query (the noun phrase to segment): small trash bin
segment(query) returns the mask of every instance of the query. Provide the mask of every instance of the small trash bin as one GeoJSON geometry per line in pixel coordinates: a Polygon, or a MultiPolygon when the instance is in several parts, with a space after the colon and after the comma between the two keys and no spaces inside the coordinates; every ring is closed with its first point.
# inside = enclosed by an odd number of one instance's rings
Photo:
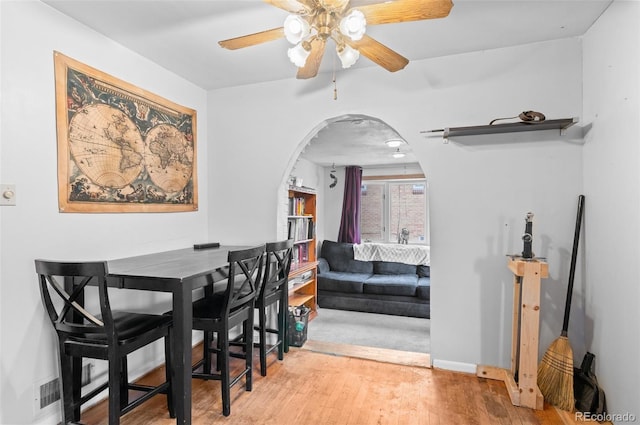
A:
{"type": "Polygon", "coordinates": [[[307,331],[309,315],[311,309],[304,305],[299,306],[290,306],[289,309],[288,338],[289,346],[302,347],[307,339],[307,331]]]}

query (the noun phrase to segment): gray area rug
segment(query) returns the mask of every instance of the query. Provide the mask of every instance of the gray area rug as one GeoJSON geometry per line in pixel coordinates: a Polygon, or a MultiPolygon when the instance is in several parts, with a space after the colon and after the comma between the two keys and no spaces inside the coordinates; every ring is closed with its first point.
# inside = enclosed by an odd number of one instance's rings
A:
{"type": "Polygon", "coordinates": [[[365,346],[423,353],[430,353],[430,319],[408,317],[320,308],[318,308],[318,315],[308,324],[307,339],[311,340],[365,346]]]}

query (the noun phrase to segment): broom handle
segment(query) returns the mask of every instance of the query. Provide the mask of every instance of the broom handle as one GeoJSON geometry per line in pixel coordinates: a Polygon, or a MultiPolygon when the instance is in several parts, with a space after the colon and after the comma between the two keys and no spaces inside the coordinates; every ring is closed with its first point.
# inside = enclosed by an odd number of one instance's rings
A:
{"type": "Polygon", "coordinates": [[[578,199],[578,206],[572,253],[570,268],[568,287],[567,291],[563,324],[561,335],[566,337],[567,335],[571,304],[574,280],[580,231],[581,231],[581,226],[585,199],[584,195],[580,195],[578,199]]]}

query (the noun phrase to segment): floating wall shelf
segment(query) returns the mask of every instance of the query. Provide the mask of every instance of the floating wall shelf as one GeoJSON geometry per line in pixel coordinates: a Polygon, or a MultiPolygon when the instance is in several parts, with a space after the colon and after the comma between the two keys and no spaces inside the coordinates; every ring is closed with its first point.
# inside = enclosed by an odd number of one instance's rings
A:
{"type": "Polygon", "coordinates": [[[420,132],[423,133],[431,133],[442,132],[444,140],[451,137],[491,134],[547,130],[558,129],[561,135],[565,135],[565,130],[579,121],[578,117],[540,121],[520,122],[488,125],[461,127],[454,127],[420,132]]]}

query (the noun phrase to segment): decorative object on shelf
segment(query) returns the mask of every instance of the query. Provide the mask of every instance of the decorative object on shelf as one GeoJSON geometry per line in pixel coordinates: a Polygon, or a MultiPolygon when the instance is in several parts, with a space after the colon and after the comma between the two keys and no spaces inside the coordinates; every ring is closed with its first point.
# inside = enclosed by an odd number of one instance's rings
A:
{"type": "Polygon", "coordinates": [[[564,135],[567,129],[580,121],[576,116],[572,118],[550,120],[532,121],[527,122],[523,121],[509,123],[462,127],[448,127],[440,129],[428,130],[421,131],[420,134],[437,133],[441,133],[445,143],[447,143],[450,137],[466,136],[520,132],[550,130],[560,130],[560,135],[564,135]],[[535,122],[534,126],[531,122],[535,122]]]}
{"type": "Polygon", "coordinates": [[[58,155],[58,187],[60,212],[163,212],[196,211],[198,207],[196,160],[196,111],[176,104],[65,56],[54,51],[58,155]]]}
{"type": "Polygon", "coordinates": [[[452,0],[413,0],[391,1],[379,0],[371,4],[353,7],[350,0],[265,0],[265,2],[289,12],[282,27],[221,41],[219,45],[228,49],[234,50],[284,38],[295,46],[286,51],[290,60],[298,68],[297,79],[314,78],[317,74],[324,54],[326,43],[330,38],[335,43],[336,51],[343,68],[348,68],[356,62],[361,54],[391,72],[403,69],[410,61],[366,34],[367,25],[373,25],[441,18],[447,17],[453,5],[452,0]]]}
{"type": "Polygon", "coordinates": [[[515,117],[497,118],[491,121],[488,125],[493,125],[497,121],[507,120],[511,119],[520,118],[521,122],[528,123],[536,123],[540,122],[545,121],[546,118],[544,114],[534,111],[524,111],[515,117]]]}
{"type": "Polygon", "coordinates": [[[336,174],[335,163],[334,163],[330,172],[329,177],[330,177],[332,181],[329,185],[329,188],[334,189],[338,182],[338,180],[335,174],[336,174]]]}

